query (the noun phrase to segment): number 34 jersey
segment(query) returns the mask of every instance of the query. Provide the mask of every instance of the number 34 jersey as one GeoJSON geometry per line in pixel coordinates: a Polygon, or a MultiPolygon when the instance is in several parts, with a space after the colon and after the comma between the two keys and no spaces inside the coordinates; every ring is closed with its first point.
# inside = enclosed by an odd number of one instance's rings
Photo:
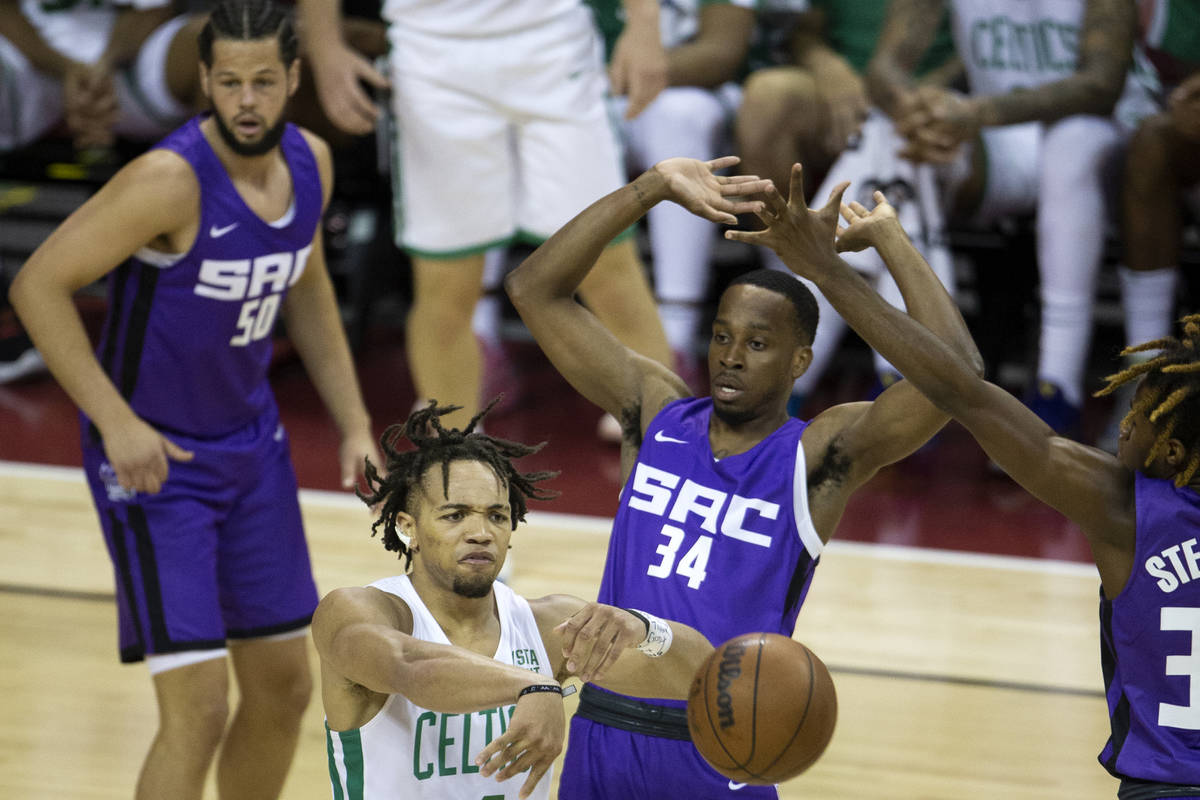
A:
{"type": "Polygon", "coordinates": [[[1135,476],[1136,546],[1133,570],[1123,590],[1112,600],[1100,599],[1102,661],[1112,735],[1098,759],[1114,776],[1177,784],[1200,784],[1200,541],[1200,496],[1192,488],[1176,488],[1172,481],[1149,478],[1139,472],[1135,476]]]}
{"type": "Polygon", "coordinates": [[[292,205],[281,220],[265,222],[246,205],[199,126],[204,117],[193,118],[156,145],[186,159],[200,185],[199,226],[193,246],[185,254],[169,255],[144,248],[109,276],[109,311],[97,355],[108,375],[138,415],[156,427],[200,438],[222,437],[242,428],[275,406],[268,382],[273,330],[287,291],[301,277],[310,254],[322,206],[321,182],[315,158],[300,130],[288,123],[279,146],[291,174],[292,205]]]}
{"type": "Polygon", "coordinates": [[[791,419],[747,452],[716,460],[707,437],[713,402],[707,397],[674,401],[658,413],[647,430],[636,463],[622,491],[599,595],[600,602],[640,609],[693,626],[716,645],[742,632],[767,631],[790,636],[823,546],[809,516],[804,452],[800,440],[807,423],[791,419]]]}

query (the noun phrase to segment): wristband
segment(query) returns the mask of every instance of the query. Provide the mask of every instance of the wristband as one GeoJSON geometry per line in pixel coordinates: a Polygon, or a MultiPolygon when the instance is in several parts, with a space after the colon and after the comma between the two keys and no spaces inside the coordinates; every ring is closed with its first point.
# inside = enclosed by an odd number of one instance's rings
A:
{"type": "Polygon", "coordinates": [[[670,649],[673,639],[673,630],[665,621],[655,616],[639,610],[626,608],[625,610],[643,621],[647,627],[646,637],[635,647],[647,656],[653,658],[662,656],[670,649]]]}
{"type": "Polygon", "coordinates": [[[535,684],[527,686],[518,693],[518,700],[526,695],[534,693],[556,693],[563,696],[563,691],[562,687],[556,684],[547,684],[535,684]]]}

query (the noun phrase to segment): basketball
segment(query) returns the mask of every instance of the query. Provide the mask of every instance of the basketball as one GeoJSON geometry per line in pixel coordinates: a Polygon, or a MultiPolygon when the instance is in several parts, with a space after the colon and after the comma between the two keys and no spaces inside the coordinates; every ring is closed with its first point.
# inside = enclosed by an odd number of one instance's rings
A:
{"type": "Polygon", "coordinates": [[[826,748],[832,736],[838,714],[834,683],[824,663],[802,643],[775,633],[752,633],[732,638],[716,649],[701,667],[692,683],[687,704],[688,727],[697,750],[713,768],[733,781],[749,784],[774,784],[796,776],[816,762],[826,748]]]}

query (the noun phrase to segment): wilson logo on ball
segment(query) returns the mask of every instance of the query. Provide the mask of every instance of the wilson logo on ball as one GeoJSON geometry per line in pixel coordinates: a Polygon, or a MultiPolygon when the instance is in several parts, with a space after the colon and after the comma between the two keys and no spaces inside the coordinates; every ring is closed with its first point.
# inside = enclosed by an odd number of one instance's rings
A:
{"type": "Polygon", "coordinates": [[[746,651],[745,647],[739,644],[735,644],[725,648],[719,669],[718,678],[718,694],[716,702],[718,709],[718,718],[720,727],[729,728],[735,724],[733,703],[733,699],[729,691],[732,682],[742,674],[741,661],[746,651]]]}

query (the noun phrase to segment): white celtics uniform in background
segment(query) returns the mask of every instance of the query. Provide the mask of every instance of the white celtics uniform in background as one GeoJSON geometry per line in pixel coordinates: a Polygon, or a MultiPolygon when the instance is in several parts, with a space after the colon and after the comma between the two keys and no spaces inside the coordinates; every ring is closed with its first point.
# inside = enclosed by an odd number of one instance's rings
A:
{"type": "Polygon", "coordinates": [[[598,36],[589,11],[577,0],[387,0],[382,7],[390,42],[391,111],[394,118],[393,179],[397,244],[416,255],[447,258],[464,256],[519,239],[538,244],[590,204],[623,184],[618,146],[604,103],[608,85],[598,36]]]}
{"type": "MultiPolygon", "coordinates": [[[[400,695],[391,695],[375,717],[357,729],[333,732],[326,725],[329,768],[335,800],[495,800],[516,798],[526,776],[518,775],[505,782],[481,776],[473,760],[488,743],[506,731],[516,703],[466,714],[444,714],[423,709],[400,695]]],[[[501,631],[495,660],[519,666],[552,678],[552,669],[533,615],[526,600],[501,583],[495,583],[494,590],[501,631]]],[[[402,598],[412,611],[414,638],[449,645],[446,636],[405,575],[376,581],[371,586],[402,598]]],[[[552,776],[546,773],[531,796],[535,800],[547,800],[552,776]]]]}
{"type": "MultiPolygon", "coordinates": [[[[113,130],[119,135],[146,140],[160,138],[192,113],[172,96],[166,83],[166,64],[169,45],[188,17],[178,16],[162,24],[146,38],[134,60],[116,72],[116,88],[119,116],[113,130]]],[[[0,152],[17,148],[41,138],[63,118],[63,97],[61,80],[37,70],[15,44],[0,36],[0,152]]],[[[124,3],[76,0],[21,0],[19,12],[14,7],[6,13],[22,13],[50,47],[76,61],[88,64],[97,62],[107,46],[119,11],[123,8],[152,9],[170,5],[171,0],[134,0],[124,3]]]]}

